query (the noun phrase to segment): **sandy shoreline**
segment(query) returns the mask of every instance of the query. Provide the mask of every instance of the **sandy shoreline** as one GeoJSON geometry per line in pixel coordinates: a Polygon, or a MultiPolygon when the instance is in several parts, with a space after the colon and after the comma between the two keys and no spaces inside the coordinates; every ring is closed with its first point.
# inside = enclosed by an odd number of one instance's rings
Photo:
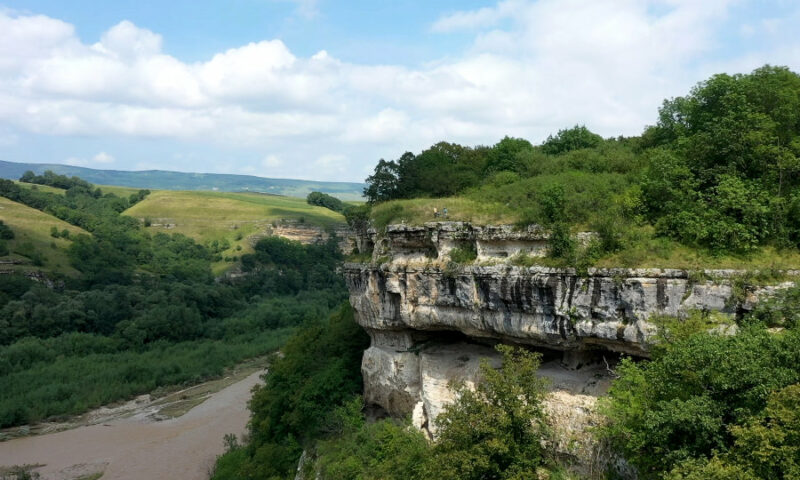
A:
{"type": "Polygon", "coordinates": [[[102,479],[123,479],[168,478],[194,480],[206,480],[216,457],[224,451],[223,436],[231,432],[239,436],[244,433],[249,416],[247,405],[253,387],[260,382],[261,370],[213,394],[209,398],[180,417],[162,421],[156,421],[141,415],[117,419],[101,424],[86,426],[56,433],[15,439],[0,443],[0,466],[31,464],[45,464],[36,470],[43,480],[69,480],[104,471],[102,479]]]}

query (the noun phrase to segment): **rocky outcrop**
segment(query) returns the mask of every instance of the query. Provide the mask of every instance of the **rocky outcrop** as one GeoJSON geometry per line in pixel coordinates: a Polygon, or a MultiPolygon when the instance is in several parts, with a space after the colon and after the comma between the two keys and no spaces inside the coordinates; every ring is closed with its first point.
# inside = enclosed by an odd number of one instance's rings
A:
{"type": "Polygon", "coordinates": [[[269,232],[269,234],[306,244],[318,244],[325,243],[333,235],[337,240],[340,250],[345,254],[350,254],[353,250],[355,246],[355,236],[346,226],[338,227],[331,229],[324,229],[318,226],[304,223],[294,222],[284,222],[276,224],[269,232]]]}
{"type": "Polygon", "coordinates": [[[344,271],[358,322],[368,330],[397,332],[408,330],[421,332],[456,331],[474,338],[488,338],[566,351],[601,349],[646,356],[657,327],[650,321],[656,315],[682,316],[693,310],[716,311],[732,315],[750,308],[758,295],[765,295],[792,283],[752,288],[743,299],[733,299],[735,271],[706,271],[700,279],[680,270],[589,269],[588,275],[579,275],[573,270],[541,267],[516,267],[511,265],[444,267],[433,265],[388,263],[383,265],[369,264],[345,264],[344,271]]]}
{"type": "MultiPolygon", "coordinates": [[[[658,328],[653,320],[661,314],[680,318],[693,310],[714,311],[732,318],[751,308],[758,299],[792,283],[742,289],[737,280],[742,272],[719,270],[695,272],[670,269],[591,269],[580,274],[573,269],[516,266],[517,258],[546,255],[548,234],[536,225],[520,230],[507,226],[480,227],[454,221],[415,226],[388,226],[384,235],[372,230],[358,239],[359,248],[374,248],[371,263],[348,263],[343,268],[357,322],[371,335],[371,346],[364,353],[362,367],[365,401],[381,406],[393,415],[412,415],[413,424],[435,436],[437,416],[453,398],[450,382],[476,383],[480,357],[500,361],[491,346],[497,342],[526,345],[549,353],[540,373],[552,380],[553,390],[546,404],[556,437],[553,449],[584,473],[615,463],[586,432],[597,420],[594,404],[610,383],[604,355],[612,364],[617,353],[647,357],[658,328]],[[449,255],[457,248],[473,251],[477,258],[471,265],[455,265],[449,255]]],[[[593,234],[584,232],[577,240],[588,241],[593,234]]]]}

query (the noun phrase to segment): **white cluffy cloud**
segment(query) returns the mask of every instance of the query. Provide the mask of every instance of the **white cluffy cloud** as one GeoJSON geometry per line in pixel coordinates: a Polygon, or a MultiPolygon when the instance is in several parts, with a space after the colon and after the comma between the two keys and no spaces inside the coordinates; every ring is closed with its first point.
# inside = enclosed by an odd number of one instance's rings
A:
{"type": "MultiPolygon", "coordinates": [[[[0,12],[0,129],[49,136],[152,138],[214,143],[216,147],[271,153],[257,167],[293,177],[361,180],[380,157],[396,158],[405,150],[417,151],[442,139],[467,144],[492,144],[505,135],[523,136],[537,143],[558,129],[580,122],[604,135],[637,134],[654,119],[662,99],[685,93],[691,85],[714,72],[732,68],[743,72],[768,62],[800,68],[800,37],[791,34],[791,23],[753,19],[733,29],[733,36],[763,37],[762,41],[730,58],[716,58],[734,0],[537,0],[504,0],[492,7],[451,13],[430,25],[434,33],[469,32],[475,37],[462,55],[413,68],[387,63],[376,65],[343,62],[323,50],[309,57],[298,57],[280,39],[264,40],[210,55],[207,61],[187,63],[163,51],[162,36],[125,20],[112,27],[95,43],[82,43],[73,26],[57,19],[0,12]]],[[[115,162],[112,156],[103,153],[82,162],[95,165],[115,162]]],[[[296,0],[299,10],[314,14],[316,1],[296,0]]]]}
{"type": "Polygon", "coordinates": [[[115,158],[111,155],[105,152],[100,152],[90,158],[68,157],[64,162],[64,163],[75,166],[92,167],[105,167],[115,162],[115,158]]]}

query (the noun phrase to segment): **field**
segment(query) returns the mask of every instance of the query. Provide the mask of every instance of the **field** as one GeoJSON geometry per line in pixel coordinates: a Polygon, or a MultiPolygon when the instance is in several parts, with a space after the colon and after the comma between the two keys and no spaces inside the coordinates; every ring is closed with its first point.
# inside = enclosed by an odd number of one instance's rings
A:
{"type": "MultiPolygon", "coordinates": [[[[108,185],[95,185],[96,187],[101,189],[104,194],[110,193],[122,197],[127,197],[134,193],[138,193],[139,188],[108,185]]],[[[23,182],[15,181],[16,184],[24,188],[35,189],[45,192],[60,194],[64,194],[65,190],[64,189],[43,185],[37,185],[23,182]]]]}
{"type": "Polygon", "coordinates": [[[124,214],[145,220],[145,224],[149,223],[148,230],[154,232],[181,233],[209,246],[215,241],[220,245],[228,244],[229,248],[219,250],[224,261],[213,264],[214,273],[220,273],[229,267],[233,258],[252,251],[253,240],[269,233],[270,229],[280,223],[296,223],[325,228],[344,225],[344,216],[327,209],[310,205],[303,199],[251,193],[239,193],[161,190],[153,192],[144,200],[127,210],[124,214]]]}
{"type": "Polygon", "coordinates": [[[64,194],[65,190],[60,188],[53,187],[45,185],[39,185],[23,182],[17,181],[13,181],[18,185],[23,188],[37,190],[44,192],[51,193],[60,194],[64,194]]]}
{"type": "Polygon", "coordinates": [[[11,227],[15,234],[15,239],[7,241],[11,255],[1,258],[5,260],[17,260],[24,263],[16,265],[3,265],[2,270],[19,270],[24,271],[44,269],[50,271],[70,275],[76,275],[77,271],[70,266],[65,250],[71,241],[61,238],[53,238],[50,234],[52,226],[59,231],[68,230],[71,236],[87,232],[45,213],[9,200],[0,196],[0,218],[11,227]],[[41,262],[33,262],[32,256],[41,255],[41,262]]]}

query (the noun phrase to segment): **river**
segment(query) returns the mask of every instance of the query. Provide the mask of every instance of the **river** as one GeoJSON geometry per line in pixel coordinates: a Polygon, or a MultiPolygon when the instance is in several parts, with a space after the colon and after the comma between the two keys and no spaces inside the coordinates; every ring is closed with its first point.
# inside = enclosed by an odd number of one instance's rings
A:
{"type": "Polygon", "coordinates": [[[208,397],[205,401],[179,417],[156,422],[144,415],[135,415],[94,425],[84,426],[60,432],[14,439],[0,443],[0,466],[39,464],[44,466],[33,470],[41,475],[42,480],[70,480],[102,473],[102,480],[129,479],[162,479],[203,480],[208,479],[216,457],[224,451],[223,436],[231,432],[239,436],[244,433],[249,416],[247,405],[253,387],[260,382],[261,372],[256,372],[208,397]]]}

